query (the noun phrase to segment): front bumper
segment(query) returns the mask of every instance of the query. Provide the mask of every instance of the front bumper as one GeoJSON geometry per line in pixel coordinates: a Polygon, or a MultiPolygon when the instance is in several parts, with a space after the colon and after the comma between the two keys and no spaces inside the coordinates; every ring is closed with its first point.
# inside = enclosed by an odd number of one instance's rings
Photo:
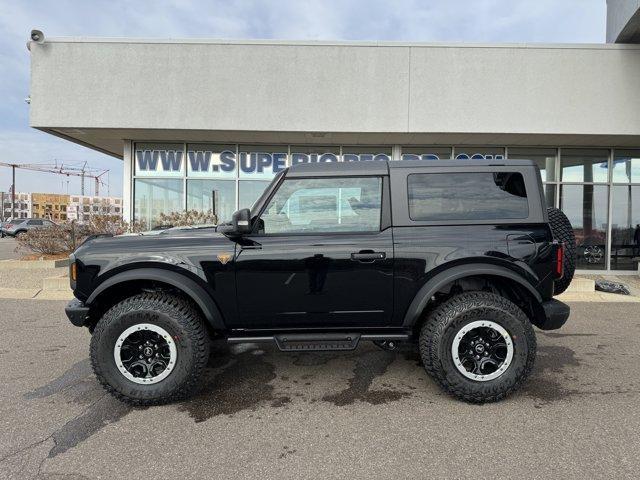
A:
{"type": "Polygon", "coordinates": [[[73,325],[78,326],[85,326],[86,322],[88,318],[89,311],[89,307],[86,307],[83,302],[75,298],[69,302],[65,308],[65,312],[68,318],[73,325]]]}
{"type": "Polygon", "coordinates": [[[545,315],[545,319],[536,326],[543,330],[552,330],[561,328],[566,322],[570,314],[570,307],[566,304],[556,299],[552,299],[542,303],[545,315]]]}

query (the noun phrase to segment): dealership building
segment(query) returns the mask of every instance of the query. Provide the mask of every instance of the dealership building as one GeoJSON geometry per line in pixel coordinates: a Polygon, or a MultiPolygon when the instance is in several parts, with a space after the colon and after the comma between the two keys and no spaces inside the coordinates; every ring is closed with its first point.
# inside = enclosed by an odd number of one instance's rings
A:
{"type": "Polygon", "coordinates": [[[153,228],[162,214],[192,210],[215,213],[219,221],[227,220],[235,209],[251,205],[276,172],[292,164],[307,162],[449,159],[472,163],[475,159],[533,159],[540,166],[548,205],[560,207],[572,221],[579,246],[579,270],[632,272],[638,270],[640,225],[640,0],[608,0],[606,44],[435,44],[380,42],[325,42],[47,38],[29,42],[31,60],[30,123],[33,127],[123,160],[123,211],[126,218],[153,228]]]}

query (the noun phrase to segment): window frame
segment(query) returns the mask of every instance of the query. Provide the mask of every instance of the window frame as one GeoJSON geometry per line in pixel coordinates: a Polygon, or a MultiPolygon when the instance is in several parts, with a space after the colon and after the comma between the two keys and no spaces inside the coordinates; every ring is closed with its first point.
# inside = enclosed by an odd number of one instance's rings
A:
{"type": "Polygon", "coordinates": [[[380,181],[380,210],[379,225],[377,230],[363,231],[358,230],[342,231],[291,232],[277,233],[271,233],[259,232],[258,227],[260,220],[273,198],[287,180],[285,174],[270,193],[268,197],[261,206],[259,213],[252,217],[252,232],[249,236],[256,237],[305,237],[331,235],[377,235],[391,225],[385,219],[389,214],[388,209],[384,207],[388,204],[388,182],[384,182],[388,177],[384,175],[353,175],[309,176],[288,178],[290,180],[300,180],[323,179],[321,180],[352,178],[356,179],[375,178],[380,181]]]}

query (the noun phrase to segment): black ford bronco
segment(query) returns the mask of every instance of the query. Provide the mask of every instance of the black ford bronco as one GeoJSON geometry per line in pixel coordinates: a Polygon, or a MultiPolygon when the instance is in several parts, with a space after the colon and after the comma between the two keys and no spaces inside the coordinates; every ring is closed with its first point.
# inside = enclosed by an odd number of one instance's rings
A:
{"type": "Polygon", "coordinates": [[[136,405],[157,404],[183,398],[195,389],[208,360],[211,337],[221,337],[232,343],[273,342],[281,351],[353,350],[360,341],[373,341],[382,348],[393,349],[401,342],[416,342],[426,371],[449,393],[468,402],[498,401],[519,387],[532,371],[536,353],[534,326],[544,330],[561,328],[569,316],[569,307],[552,297],[569,286],[575,266],[575,240],[571,226],[561,211],[546,208],[538,166],[528,160],[497,161],[384,161],[300,164],[281,171],[251,208],[236,211],[230,223],[208,228],[171,229],[158,234],[89,239],[71,255],[70,279],[75,298],[65,309],[72,324],[87,327],[92,334],[90,352],[94,372],[104,387],[118,398],[136,405]]]}

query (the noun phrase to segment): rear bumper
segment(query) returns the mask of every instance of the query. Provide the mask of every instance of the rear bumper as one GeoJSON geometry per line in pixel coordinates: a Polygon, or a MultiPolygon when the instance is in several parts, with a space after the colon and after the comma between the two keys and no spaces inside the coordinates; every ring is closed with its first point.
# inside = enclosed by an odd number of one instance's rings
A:
{"type": "Polygon", "coordinates": [[[536,326],[543,330],[552,330],[561,328],[566,322],[570,314],[570,307],[566,304],[555,299],[552,299],[541,303],[545,313],[545,319],[536,326]]]}
{"type": "Polygon", "coordinates": [[[81,326],[85,326],[89,311],[89,307],[86,307],[83,302],[75,298],[69,302],[65,308],[65,312],[68,318],[73,325],[81,327],[81,326]]]}

